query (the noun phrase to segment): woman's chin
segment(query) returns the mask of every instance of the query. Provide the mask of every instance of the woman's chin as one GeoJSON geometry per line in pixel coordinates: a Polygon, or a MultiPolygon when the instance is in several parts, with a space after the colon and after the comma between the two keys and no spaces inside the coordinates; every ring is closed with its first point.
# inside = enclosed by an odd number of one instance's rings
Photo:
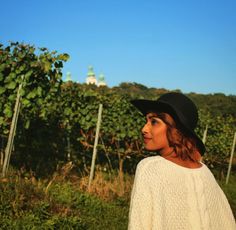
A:
{"type": "Polygon", "coordinates": [[[144,146],[145,150],[153,152],[158,150],[156,148],[152,148],[147,146],[144,146]]]}

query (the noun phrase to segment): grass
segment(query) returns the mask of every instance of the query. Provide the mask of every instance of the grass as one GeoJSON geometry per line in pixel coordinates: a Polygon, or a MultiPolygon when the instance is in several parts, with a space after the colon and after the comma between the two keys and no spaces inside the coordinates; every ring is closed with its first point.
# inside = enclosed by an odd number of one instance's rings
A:
{"type": "Polygon", "coordinates": [[[101,181],[101,175],[98,175],[93,184],[92,189],[89,194],[85,188],[85,181],[86,177],[80,178],[73,175],[68,176],[65,172],[56,173],[51,180],[37,180],[32,176],[24,177],[17,172],[12,171],[10,176],[1,180],[0,187],[0,223],[1,229],[64,229],[112,229],[127,229],[128,215],[128,203],[124,196],[119,196],[114,192],[112,196],[111,190],[114,190],[117,183],[113,180],[114,183],[108,183],[104,187],[101,181]],[[101,187],[101,191],[95,188],[99,183],[101,187]],[[99,196],[103,193],[103,196],[99,196]]]}
{"type": "Polygon", "coordinates": [[[235,219],[236,219],[236,176],[235,174],[231,174],[228,184],[226,186],[225,180],[218,180],[219,184],[223,190],[226,195],[232,209],[235,219]]]}

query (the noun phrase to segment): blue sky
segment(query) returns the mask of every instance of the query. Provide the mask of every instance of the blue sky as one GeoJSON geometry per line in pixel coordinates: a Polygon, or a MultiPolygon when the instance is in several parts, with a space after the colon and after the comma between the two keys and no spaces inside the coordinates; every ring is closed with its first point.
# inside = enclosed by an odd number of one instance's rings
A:
{"type": "Polygon", "coordinates": [[[78,82],[85,82],[88,66],[92,65],[97,76],[102,72],[109,87],[117,86],[122,82],[136,82],[150,87],[163,88],[171,90],[178,89],[185,93],[193,92],[206,94],[220,92],[227,95],[232,94],[236,96],[236,0],[230,0],[117,0],[42,0],[38,1],[28,0],[6,0],[1,2],[0,27],[0,43],[6,44],[10,41],[17,41],[31,44],[37,47],[46,47],[51,51],[55,50],[59,53],[66,53],[70,54],[70,60],[64,65],[63,73],[71,72],[72,80],[78,82]]]}

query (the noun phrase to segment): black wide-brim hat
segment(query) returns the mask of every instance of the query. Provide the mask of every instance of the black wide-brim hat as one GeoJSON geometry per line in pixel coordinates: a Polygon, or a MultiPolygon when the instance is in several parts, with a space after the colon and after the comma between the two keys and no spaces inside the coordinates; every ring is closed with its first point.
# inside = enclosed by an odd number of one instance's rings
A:
{"type": "Polygon", "coordinates": [[[202,156],[205,152],[205,147],[202,141],[194,131],[197,125],[198,119],[198,111],[196,106],[190,98],[185,95],[181,93],[174,92],[170,92],[165,94],[161,96],[156,100],[150,100],[140,99],[131,101],[132,104],[145,115],[150,112],[165,112],[171,115],[174,119],[180,126],[183,130],[196,139],[196,144],[202,156]]]}

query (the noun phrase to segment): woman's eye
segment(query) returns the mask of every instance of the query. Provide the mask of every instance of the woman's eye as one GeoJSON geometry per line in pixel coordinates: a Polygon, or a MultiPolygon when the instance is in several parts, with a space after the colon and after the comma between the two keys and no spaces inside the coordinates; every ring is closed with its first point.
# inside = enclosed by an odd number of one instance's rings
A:
{"type": "Polygon", "coordinates": [[[152,119],[151,122],[152,125],[154,125],[158,123],[158,121],[156,119],[152,119]]]}

